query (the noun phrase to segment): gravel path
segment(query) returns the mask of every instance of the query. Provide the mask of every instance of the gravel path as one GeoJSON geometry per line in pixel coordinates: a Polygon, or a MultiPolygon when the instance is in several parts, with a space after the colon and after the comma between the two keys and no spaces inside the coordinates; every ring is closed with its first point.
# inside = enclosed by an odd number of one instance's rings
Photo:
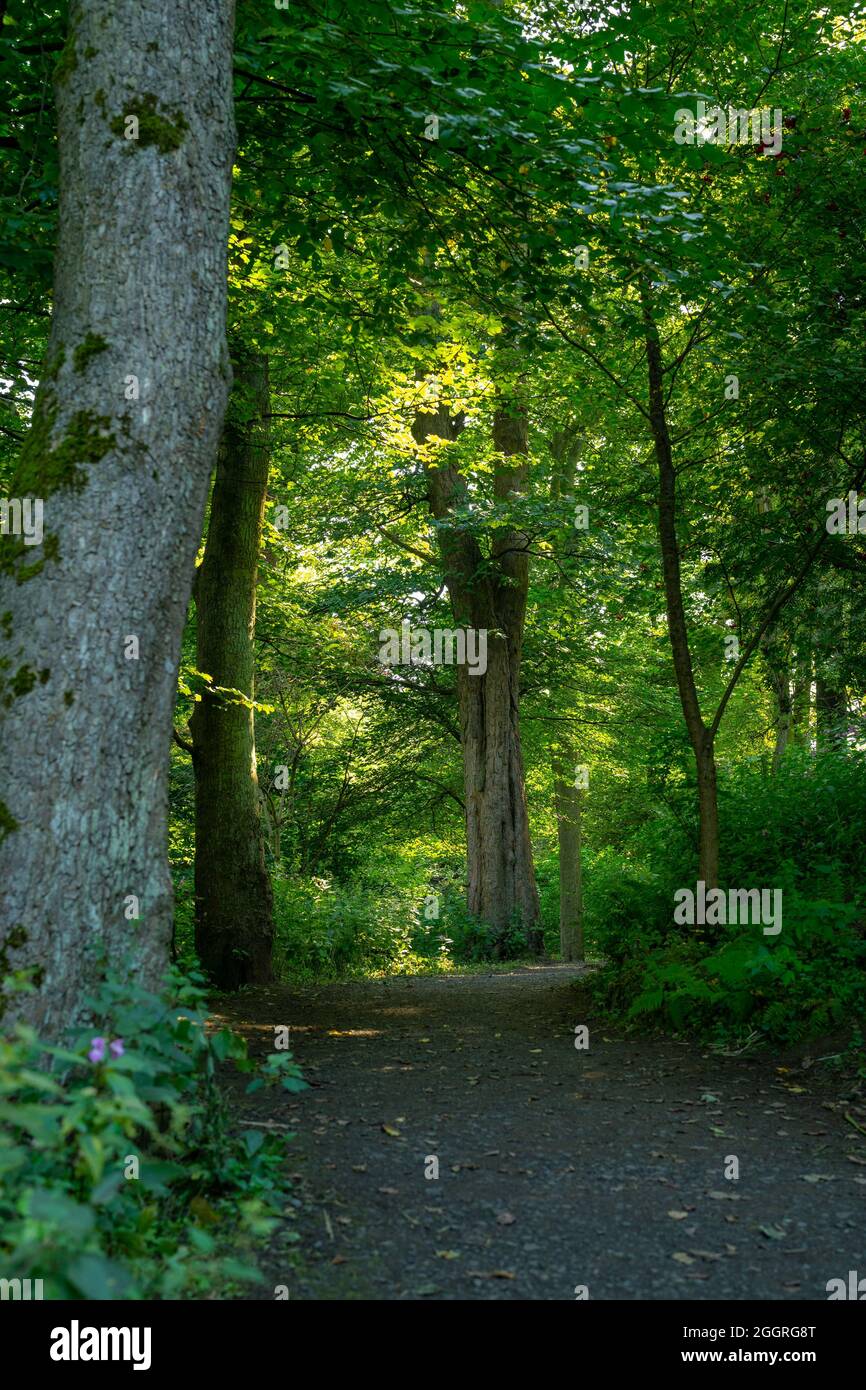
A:
{"type": "Polygon", "coordinates": [[[822,1066],[803,1058],[723,1058],[682,1041],[634,1039],[594,1021],[588,1014],[578,966],[542,965],[499,974],[403,978],[300,989],[281,987],[248,992],[224,1003],[221,1016],[248,1037],[253,1054],[272,1049],[275,1025],[290,1025],[292,1048],[312,1088],[297,1096],[268,1091],[240,1100],[242,1118],[290,1126],[296,1136],[287,1150],[298,1193],[282,1230],[261,1257],[268,1283],[287,1285],[291,1299],[573,1299],[582,1285],[591,1299],[827,1299],[826,1281],[866,1269],[866,1140],[844,1115],[866,1127],[863,1104],[822,1066]],[[589,1049],[575,1048],[575,1026],[589,1026],[589,1049]]]}

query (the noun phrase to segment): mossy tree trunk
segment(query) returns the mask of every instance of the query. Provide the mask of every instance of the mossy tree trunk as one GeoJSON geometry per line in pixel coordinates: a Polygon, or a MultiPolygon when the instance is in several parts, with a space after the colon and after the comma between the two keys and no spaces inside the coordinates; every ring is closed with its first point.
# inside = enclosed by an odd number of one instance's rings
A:
{"type": "Polygon", "coordinates": [[[168,761],[180,647],[210,478],[231,377],[225,340],[226,256],[234,129],[232,87],[233,4],[223,0],[73,0],[68,40],[56,72],[60,193],[52,320],[47,361],[11,495],[44,500],[44,542],[26,547],[6,537],[0,576],[3,623],[3,746],[20,758],[18,774],[7,780],[0,861],[0,945],[7,968],[27,972],[38,988],[11,1000],[8,1016],[24,1016],[46,1036],[57,1036],[80,1015],[83,998],[107,968],[126,968],[140,983],[155,984],[168,964],[173,905],[166,850],[168,761]]]}
{"type": "Polygon", "coordinates": [[[254,729],[254,645],[258,559],[270,461],[268,359],[241,355],[235,361],[235,383],[214,482],[206,547],[195,585],[197,669],[212,678],[190,720],[195,778],[196,826],[195,868],[196,948],[203,967],[218,988],[232,989],[247,983],[266,983],[271,977],[273,934],[272,890],[265,862],[265,837],[257,775],[254,729]]]}

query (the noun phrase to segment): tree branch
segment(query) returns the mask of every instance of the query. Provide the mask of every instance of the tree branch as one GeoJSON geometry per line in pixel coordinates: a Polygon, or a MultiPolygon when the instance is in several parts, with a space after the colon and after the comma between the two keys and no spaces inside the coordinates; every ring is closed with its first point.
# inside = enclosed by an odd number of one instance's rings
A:
{"type": "Polygon", "coordinates": [[[191,755],[193,752],[193,743],[189,740],[185,739],[174,726],[172,732],[174,742],[184,751],[191,755]]]}
{"type": "Polygon", "coordinates": [[[426,564],[438,564],[437,557],[430,551],[416,547],[404,541],[391,530],[374,522],[375,530],[392,543],[408,553],[421,560],[426,564]]]}

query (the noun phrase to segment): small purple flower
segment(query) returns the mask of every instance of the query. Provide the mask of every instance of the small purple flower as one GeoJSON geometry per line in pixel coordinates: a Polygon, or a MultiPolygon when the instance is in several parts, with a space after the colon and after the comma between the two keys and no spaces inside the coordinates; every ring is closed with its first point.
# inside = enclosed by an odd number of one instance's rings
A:
{"type": "Polygon", "coordinates": [[[111,1042],[109,1050],[112,1058],[116,1059],[122,1057],[124,1054],[124,1045],[122,1039],[116,1039],[111,1042]]]}
{"type": "Polygon", "coordinates": [[[91,1048],[88,1054],[88,1058],[93,1064],[104,1062],[106,1045],[106,1041],[104,1037],[94,1037],[91,1042],[91,1048]]]}

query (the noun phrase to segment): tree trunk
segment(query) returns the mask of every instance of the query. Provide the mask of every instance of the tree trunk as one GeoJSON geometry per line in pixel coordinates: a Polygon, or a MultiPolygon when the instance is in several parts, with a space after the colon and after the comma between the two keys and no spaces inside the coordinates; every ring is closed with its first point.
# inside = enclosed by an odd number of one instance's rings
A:
{"type": "Polygon", "coordinates": [[[45,535],[41,547],[4,540],[0,602],[7,648],[3,663],[4,748],[33,751],[9,792],[2,818],[0,939],[8,968],[29,972],[37,990],[14,998],[9,1013],[25,1017],[47,1036],[57,1036],[80,1016],[83,997],[111,967],[153,986],[168,965],[173,905],[166,851],[168,758],[180,647],[210,476],[231,376],[225,341],[226,255],[234,128],[232,98],[233,5],[227,0],[79,0],[71,6],[69,37],[57,69],[60,199],[53,314],[47,360],[11,494],[43,498],[45,535]]]}
{"type": "Polygon", "coordinates": [[[793,720],[793,705],[791,675],[791,657],[781,636],[771,628],[762,641],[762,647],[774,703],[774,723],[775,739],[771,770],[773,775],[778,772],[791,736],[793,720]]]}
{"type": "Polygon", "coordinates": [[[704,745],[696,754],[699,808],[699,856],[698,879],[706,884],[707,888],[716,887],[718,883],[719,857],[719,826],[716,766],[713,739],[707,734],[704,745]]]}
{"type": "Polygon", "coordinates": [[[840,677],[839,653],[846,650],[849,624],[848,603],[840,593],[832,575],[826,575],[819,578],[816,619],[819,630],[815,657],[816,677],[815,685],[816,745],[817,749],[847,746],[847,692],[844,677],[840,677]]]}
{"type": "Polygon", "coordinates": [[[789,683],[787,679],[776,684],[775,692],[776,706],[775,731],[775,743],[772,761],[772,774],[776,774],[780,768],[790,738],[792,726],[792,702],[789,683]]]}
{"type": "MultiPolygon", "coordinates": [[[[457,683],[464,770],[468,872],[467,910],[495,930],[497,955],[504,954],[507,929],[513,925],[523,930],[530,950],[539,955],[543,949],[539,902],[532,857],[519,722],[519,681],[528,581],[527,537],[509,526],[493,534],[490,561],[485,563],[477,539],[462,528],[441,525],[437,533],[454,620],[460,626],[487,631],[487,672],[471,675],[466,665],[457,666],[457,683]]],[[[526,486],[527,425],[524,412],[498,410],[494,422],[494,444],[507,460],[518,458],[516,465],[506,462],[497,468],[494,483],[495,497],[503,502],[526,486]]],[[[427,471],[429,505],[436,520],[446,521],[453,507],[465,497],[465,483],[455,468],[440,457],[427,471]]],[[[463,424],[441,407],[435,414],[418,414],[412,431],[420,444],[431,435],[455,439],[463,424]]]]}
{"type": "Polygon", "coordinates": [[[518,707],[519,665],[508,637],[492,637],[497,618],[480,611],[479,604],[469,626],[488,629],[488,671],[482,676],[467,675],[466,667],[458,667],[457,678],[464,766],[468,864],[468,911],[496,929],[498,955],[504,954],[506,930],[512,925],[524,931],[530,951],[539,955],[544,947],[539,927],[540,907],[535,880],[525,792],[525,777],[521,746],[518,707]]]}
{"type": "MultiPolygon", "coordinates": [[[[551,757],[551,763],[558,838],[559,880],[560,954],[563,961],[584,961],[581,838],[582,793],[576,784],[576,757],[573,749],[556,748],[551,757]]],[[[551,477],[551,497],[554,503],[573,490],[580,445],[580,438],[566,429],[555,434],[550,441],[553,466],[551,477]]],[[[557,548],[560,553],[560,586],[564,585],[566,577],[565,568],[573,551],[574,535],[573,531],[557,536],[557,548]]]]}
{"type": "Polygon", "coordinates": [[[265,357],[242,357],[235,362],[235,384],[216,472],[204,557],[195,584],[198,670],[211,677],[212,689],[205,691],[191,718],[196,799],[196,847],[195,851],[196,949],[205,971],[220,989],[233,989],[248,983],[267,983],[272,977],[273,915],[272,891],[265,861],[265,846],[254,737],[254,644],[258,559],[270,461],[268,365],[265,357]]]}
{"type": "Polygon", "coordinates": [[[574,763],[556,753],[552,760],[559,854],[560,946],[561,961],[584,961],[581,845],[581,792],[574,782],[575,772],[574,763]]]}
{"type": "Polygon", "coordinates": [[[652,315],[648,287],[642,282],[641,291],[648,368],[650,419],[659,473],[659,497],[658,524],[668,626],[675,672],[684,718],[696,762],[699,810],[699,877],[708,888],[718,886],[719,832],[714,736],[703,720],[694,678],[682,590],[676,522],[676,477],[665,407],[662,354],[657,329],[652,315]]]}
{"type": "Polygon", "coordinates": [[[811,650],[799,651],[795,659],[792,690],[791,728],[793,742],[798,746],[809,746],[810,737],[811,685],[812,681],[811,662],[811,650]]]}

